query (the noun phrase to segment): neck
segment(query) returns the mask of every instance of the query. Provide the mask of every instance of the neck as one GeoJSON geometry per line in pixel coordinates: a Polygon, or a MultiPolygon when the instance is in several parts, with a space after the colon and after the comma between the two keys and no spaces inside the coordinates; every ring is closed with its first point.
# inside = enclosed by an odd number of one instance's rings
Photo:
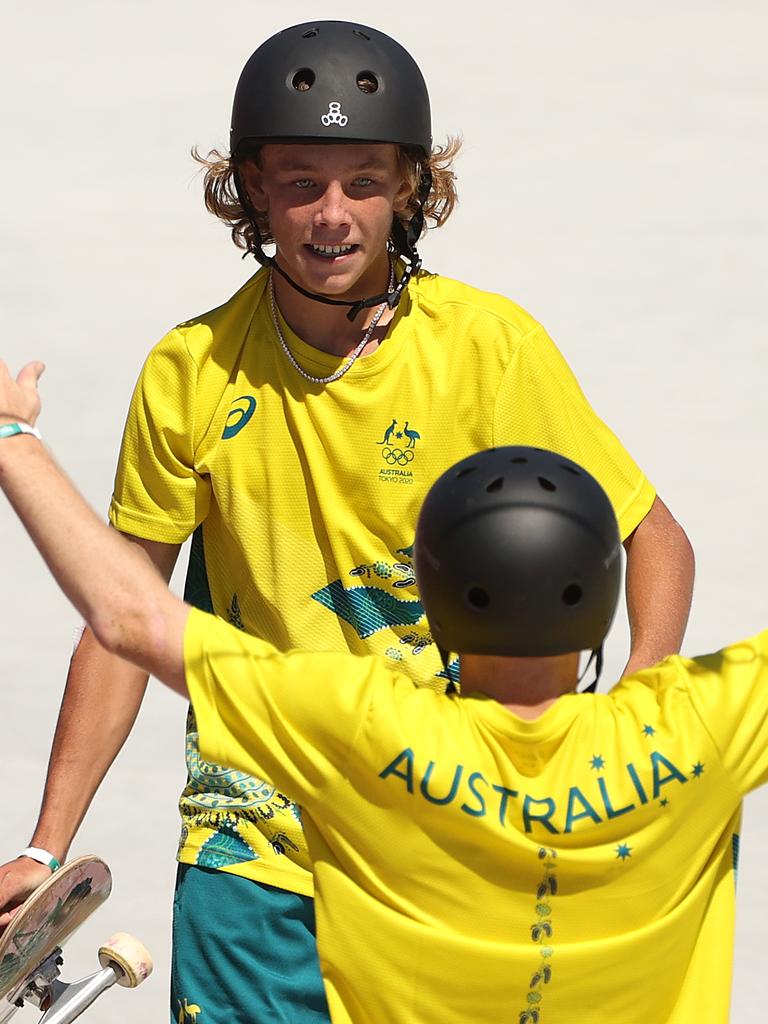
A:
{"type": "Polygon", "coordinates": [[[511,712],[524,719],[535,719],[545,712],[560,697],[577,689],[579,653],[570,653],[562,656],[534,658],[523,658],[468,655],[461,655],[461,681],[463,693],[479,692],[496,700],[511,712]]]}
{"type": "MultiPolygon", "coordinates": [[[[292,331],[307,344],[327,353],[345,358],[357,345],[376,313],[377,307],[363,310],[352,323],[347,317],[348,307],[329,305],[302,295],[279,273],[273,272],[272,276],[275,298],[281,315],[292,331]]],[[[328,295],[333,298],[350,302],[388,291],[390,264],[387,254],[383,255],[355,285],[354,292],[328,295]]],[[[389,323],[394,315],[394,310],[385,309],[361,357],[373,351],[383,340],[389,323]]]]}

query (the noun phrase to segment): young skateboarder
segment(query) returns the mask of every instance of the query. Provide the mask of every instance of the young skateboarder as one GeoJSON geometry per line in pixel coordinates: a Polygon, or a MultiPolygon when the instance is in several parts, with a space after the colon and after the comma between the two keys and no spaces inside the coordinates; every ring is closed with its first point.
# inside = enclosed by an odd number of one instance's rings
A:
{"type": "MultiPolygon", "coordinates": [[[[316,883],[320,958],[333,1022],[426,1024],[511,1019],[521,1022],[724,1022],[728,1014],[740,800],[768,776],[768,632],[695,661],[674,657],[622,680],[609,694],[576,693],[579,651],[599,653],[613,614],[620,584],[619,532],[609,499],[587,471],[556,453],[508,446],[470,456],[445,472],[428,494],[418,523],[415,547],[416,572],[428,620],[444,657],[461,655],[462,694],[448,696],[420,687],[382,658],[341,653],[278,652],[274,646],[178,600],[134,547],[98,521],[34,437],[12,435],[32,428],[37,408],[34,365],[21,373],[18,386],[0,370],[0,424],[10,422],[0,443],[0,483],[59,582],[107,649],[132,660],[193,700],[202,756],[248,772],[258,765],[301,801],[316,883]],[[316,679],[330,680],[319,695],[316,679]]],[[[211,967],[229,962],[230,948],[223,945],[211,967]]]]}

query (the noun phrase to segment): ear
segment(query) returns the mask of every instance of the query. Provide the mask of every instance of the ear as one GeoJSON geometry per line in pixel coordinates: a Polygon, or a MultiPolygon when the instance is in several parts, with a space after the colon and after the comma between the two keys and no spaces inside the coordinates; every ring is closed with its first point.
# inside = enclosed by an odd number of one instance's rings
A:
{"type": "Polygon", "coordinates": [[[269,205],[268,198],[263,186],[263,175],[262,171],[253,160],[246,160],[239,166],[238,171],[242,185],[246,190],[254,209],[261,213],[267,213],[269,205]]]}
{"type": "Polygon", "coordinates": [[[406,209],[409,201],[413,193],[409,183],[404,179],[402,179],[398,190],[395,195],[393,202],[393,209],[395,213],[403,213],[406,209]]]}

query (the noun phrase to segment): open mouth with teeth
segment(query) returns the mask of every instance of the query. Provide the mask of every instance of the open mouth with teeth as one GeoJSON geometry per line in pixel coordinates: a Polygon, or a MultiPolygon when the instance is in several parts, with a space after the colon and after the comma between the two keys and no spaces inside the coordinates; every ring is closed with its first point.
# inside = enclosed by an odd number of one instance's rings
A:
{"type": "Polygon", "coordinates": [[[314,255],[329,259],[336,258],[347,255],[359,247],[355,244],[326,245],[318,244],[311,244],[307,246],[314,255]]]}

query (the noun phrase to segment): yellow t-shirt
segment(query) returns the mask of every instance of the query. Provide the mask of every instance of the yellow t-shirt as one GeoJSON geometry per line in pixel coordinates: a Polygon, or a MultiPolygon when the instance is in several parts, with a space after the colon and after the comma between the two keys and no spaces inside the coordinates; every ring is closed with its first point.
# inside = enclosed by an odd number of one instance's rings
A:
{"type": "Polygon", "coordinates": [[[574,694],[563,697],[534,722],[522,720],[480,695],[446,696],[418,687],[380,658],[298,652],[284,654],[195,609],[190,616],[185,639],[186,678],[199,723],[202,756],[247,771],[264,771],[300,802],[315,872],[319,955],[335,1024],[455,1024],[508,1021],[524,1024],[720,1024],[728,1020],[733,936],[736,857],[741,797],[768,777],[768,633],[696,661],[675,657],[622,681],[609,695],[574,694]],[[314,679],[333,681],[318,695],[314,679]]]}
{"type": "MultiPolygon", "coordinates": [[[[260,272],[223,306],[170,332],[148,356],[129,413],[109,516],[121,531],[173,544],[195,533],[185,596],[190,602],[283,649],[296,648],[379,654],[420,684],[443,690],[447,682],[416,591],[411,556],[417,514],[429,486],[452,463],[480,449],[514,442],[555,449],[584,465],[600,480],[614,503],[624,537],[643,519],[654,499],[654,489],[618,441],[592,410],[567,366],[541,326],[513,302],[425,272],[411,282],[381,347],[329,386],[311,384],[299,375],[278,345],[265,294],[266,272],[260,272]]],[[[189,781],[182,798],[182,861],[223,869],[307,894],[313,891],[297,808],[259,772],[254,778],[199,758],[194,720],[190,719],[187,748],[189,781]]],[[[314,376],[329,375],[340,361],[306,345],[283,324],[284,335],[301,365],[314,376]]],[[[315,682],[323,694],[330,682],[319,674],[315,682]]]]}

